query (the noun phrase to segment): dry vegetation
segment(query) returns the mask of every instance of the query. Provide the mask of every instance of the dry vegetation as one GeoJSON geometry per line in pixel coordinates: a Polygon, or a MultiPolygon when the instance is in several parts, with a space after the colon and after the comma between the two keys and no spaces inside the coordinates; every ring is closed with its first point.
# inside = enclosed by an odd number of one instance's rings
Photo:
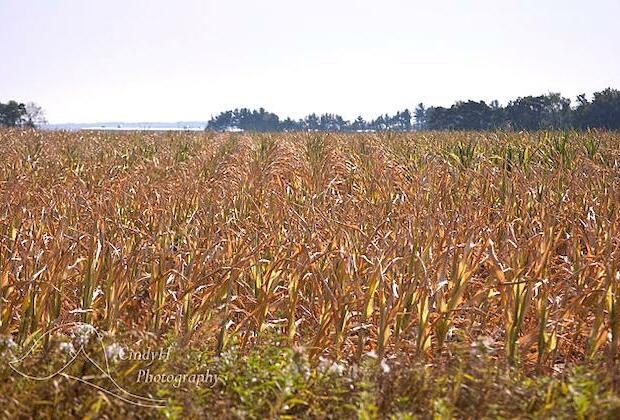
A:
{"type": "Polygon", "coordinates": [[[311,364],[324,358],[354,365],[370,351],[393,366],[421,363],[440,367],[461,351],[484,347],[497,366],[512,367],[523,373],[561,374],[565,367],[595,362],[615,373],[619,350],[620,270],[620,134],[606,132],[342,134],[269,134],[44,132],[4,130],[0,134],[0,334],[11,335],[19,346],[58,323],[82,320],[118,336],[139,332],[174,338],[179,346],[203,346],[218,354],[234,345],[242,353],[250,352],[274,334],[306,354],[311,364]]]}

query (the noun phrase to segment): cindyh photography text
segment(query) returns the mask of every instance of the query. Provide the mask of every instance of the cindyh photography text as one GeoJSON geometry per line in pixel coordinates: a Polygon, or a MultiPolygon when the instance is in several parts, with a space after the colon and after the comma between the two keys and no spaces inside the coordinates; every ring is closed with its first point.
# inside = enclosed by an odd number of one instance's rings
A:
{"type": "Polygon", "coordinates": [[[118,359],[125,361],[136,361],[149,362],[147,365],[137,371],[136,383],[155,384],[172,384],[173,387],[177,388],[184,384],[190,384],[199,387],[212,387],[216,386],[218,382],[222,383],[222,380],[215,374],[210,372],[210,370],[200,373],[183,373],[173,372],[155,373],[151,371],[150,366],[153,362],[158,361],[166,362],[170,360],[171,353],[173,352],[173,347],[169,346],[155,349],[149,348],[138,351],[121,349],[117,355],[118,359]]]}

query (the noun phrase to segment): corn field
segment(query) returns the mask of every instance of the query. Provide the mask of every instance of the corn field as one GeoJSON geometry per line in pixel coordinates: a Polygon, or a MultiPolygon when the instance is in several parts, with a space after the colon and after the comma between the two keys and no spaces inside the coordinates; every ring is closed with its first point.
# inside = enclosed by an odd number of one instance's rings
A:
{"type": "Polygon", "coordinates": [[[619,355],[620,325],[620,134],[609,132],[468,133],[464,132],[316,134],[48,132],[2,129],[0,141],[0,333],[22,344],[60,323],[81,321],[118,335],[135,331],[175,337],[180,343],[202,342],[220,353],[233,344],[249,350],[274,331],[294,346],[304,346],[312,359],[325,358],[356,360],[368,352],[429,361],[446,360],[455,348],[469,348],[484,340],[494,343],[499,362],[548,370],[558,363],[583,363],[598,357],[613,365],[619,355]]]}

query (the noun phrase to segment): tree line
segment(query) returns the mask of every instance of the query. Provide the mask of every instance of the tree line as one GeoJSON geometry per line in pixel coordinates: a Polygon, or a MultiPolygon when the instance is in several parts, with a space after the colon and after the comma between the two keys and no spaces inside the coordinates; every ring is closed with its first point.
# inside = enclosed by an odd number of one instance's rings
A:
{"type": "Polygon", "coordinates": [[[340,115],[328,113],[320,115],[313,113],[299,120],[294,120],[290,118],[282,119],[277,115],[262,108],[258,110],[251,110],[247,108],[242,108],[223,112],[212,118],[207,123],[206,130],[224,131],[235,130],[269,132],[294,131],[360,131],[373,130],[408,131],[412,129],[412,117],[410,111],[406,109],[391,116],[387,114],[370,121],[366,121],[360,116],[352,122],[346,120],[340,115]]]}
{"type": "Polygon", "coordinates": [[[322,115],[312,114],[296,121],[290,118],[282,119],[277,115],[262,108],[255,110],[244,108],[223,112],[209,120],[206,127],[207,130],[223,131],[236,130],[266,132],[297,131],[389,131],[432,130],[524,130],[528,131],[552,129],[560,130],[597,128],[608,129],[620,129],[620,91],[609,88],[594,94],[591,100],[587,99],[585,94],[578,95],[576,103],[558,93],[550,93],[537,96],[520,97],[503,106],[497,101],[460,101],[449,107],[426,107],[421,102],[415,109],[412,116],[408,108],[393,115],[385,114],[369,121],[364,120],[361,116],[352,121],[347,121],[341,115],[327,113],[322,115]]]}
{"type": "MultiPolygon", "coordinates": [[[[469,100],[457,102],[450,107],[432,106],[427,108],[423,103],[419,103],[412,114],[407,108],[392,115],[386,114],[367,121],[360,116],[352,121],[345,120],[342,116],[330,113],[319,115],[313,113],[303,118],[296,120],[289,118],[282,119],[277,115],[262,108],[255,110],[244,108],[227,111],[211,118],[206,125],[206,130],[225,131],[237,130],[266,132],[313,131],[399,131],[422,130],[524,130],[528,131],[554,129],[560,130],[597,128],[606,129],[620,129],[620,90],[608,88],[593,94],[593,99],[588,99],[585,94],[579,95],[574,102],[558,93],[550,93],[537,96],[520,97],[510,101],[504,107],[495,100],[490,102],[469,100]]],[[[46,123],[44,112],[37,104],[31,102],[26,104],[11,100],[6,103],[0,103],[0,125],[15,127],[33,127],[46,123]]]]}

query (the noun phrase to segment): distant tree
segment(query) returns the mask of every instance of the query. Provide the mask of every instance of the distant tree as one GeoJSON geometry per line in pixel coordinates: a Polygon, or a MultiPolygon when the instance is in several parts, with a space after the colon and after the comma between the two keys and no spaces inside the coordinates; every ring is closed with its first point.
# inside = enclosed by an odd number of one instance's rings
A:
{"type": "Polygon", "coordinates": [[[572,125],[577,128],[582,129],[587,128],[587,114],[590,103],[586,97],[585,93],[577,96],[577,106],[573,112],[572,119],[572,125]]]}
{"type": "Polygon", "coordinates": [[[221,131],[233,128],[238,128],[236,124],[237,124],[233,117],[235,111],[227,111],[223,112],[216,116],[211,118],[208,122],[206,128],[210,130],[221,131]]]}
{"type": "Polygon", "coordinates": [[[534,96],[526,96],[528,97],[518,98],[510,102],[506,108],[506,116],[509,121],[511,128],[518,130],[527,130],[531,131],[540,129],[545,107],[545,103],[544,96],[532,97],[534,96]]]}
{"type": "Polygon", "coordinates": [[[280,131],[279,121],[279,117],[274,113],[266,112],[264,108],[260,108],[258,112],[252,112],[252,117],[249,122],[250,124],[243,123],[242,128],[251,131],[267,132],[271,131],[273,132],[280,131]]]}
{"type": "Polygon", "coordinates": [[[419,103],[414,111],[415,125],[416,129],[419,130],[423,130],[427,129],[426,109],[423,103],[419,103]]]}
{"type": "Polygon", "coordinates": [[[320,125],[319,118],[314,113],[309,115],[304,119],[304,123],[305,129],[312,131],[315,131],[320,129],[320,125]]]}
{"type": "Polygon", "coordinates": [[[335,114],[330,114],[326,113],[319,117],[319,129],[322,131],[345,131],[349,129],[349,123],[340,116],[335,114]]]}
{"type": "Polygon", "coordinates": [[[41,106],[33,102],[28,102],[25,107],[27,122],[26,124],[31,127],[39,127],[39,126],[47,123],[45,113],[41,106]]]}
{"type": "Polygon", "coordinates": [[[570,99],[564,98],[558,93],[551,93],[535,97],[531,96],[520,98],[510,102],[506,108],[506,117],[510,126],[514,129],[523,130],[556,129],[565,129],[570,127],[571,123],[571,116],[570,99]]]}
{"type": "Polygon", "coordinates": [[[594,98],[590,103],[583,94],[577,97],[578,105],[575,111],[575,125],[579,128],[593,128],[616,129],[620,129],[620,91],[614,89],[608,88],[602,91],[594,93],[594,98]]]}
{"type": "Polygon", "coordinates": [[[550,93],[544,96],[545,102],[545,111],[542,118],[541,124],[541,128],[548,129],[567,129],[571,127],[571,115],[572,111],[571,106],[571,100],[567,98],[562,97],[560,93],[550,93]]]}
{"type": "Polygon", "coordinates": [[[425,112],[425,129],[430,130],[448,130],[455,129],[456,124],[453,110],[442,107],[428,107],[425,112]]]}
{"type": "Polygon", "coordinates": [[[494,129],[505,128],[506,124],[505,109],[501,106],[497,100],[492,100],[489,105],[491,109],[491,122],[490,129],[494,129]]]}
{"type": "Polygon", "coordinates": [[[11,100],[7,104],[0,103],[0,125],[12,127],[36,127],[47,122],[45,116],[43,109],[32,101],[26,104],[11,100]]]}
{"type": "Polygon", "coordinates": [[[281,121],[280,126],[281,130],[286,132],[299,131],[298,124],[298,123],[290,118],[286,118],[285,120],[281,121]]]}
{"type": "Polygon", "coordinates": [[[280,124],[279,118],[276,114],[267,112],[264,108],[252,111],[246,108],[223,112],[209,120],[206,128],[209,130],[223,131],[233,129],[240,129],[248,131],[258,131],[262,132],[275,131],[282,131],[283,128],[280,124]]]}
{"type": "Polygon", "coordinates": [[[385,116],[380,116],[374,120],[370,123],[370,129],[378,131],[382,131],[387,129],[388,128],[388,124],[386,122],[386,118],[383,117],[385,116]]]}
{"type": "Polygon", "coordinates": [[[411,115],[410,110],[406,109],[401,112],[397,112],[395,116],[391,120],[389,127],[391,130],[400,131],[410,131],[412,127],[411,120],[411,115]]]}
{"type": "Polygon", "coordinates": [[[359,131],[366,130],[367,128],[367,124],[365,120],[364,120],[362,116],[358,116],[355,121],[351,124],[351,129],[355,131],[359,131]]]}
{"type": "Polygon", "coordinates": [[[27,124],[27,114],[26,107],[23,103],[19,103],[11,99],[8,103],[4,104],[0,103],[0,125],[9,126],[9,127],[24,126],[27,124]]]}
{"type": "Polygon", "coordinates": [[[452,128],[460,130],[485,130],[490,128],[492,124],[492,110],[484,101],[476,102],[471,100],[466,102],[458,102],[450,108],[450,112],[452,120],[452,128]]]}

